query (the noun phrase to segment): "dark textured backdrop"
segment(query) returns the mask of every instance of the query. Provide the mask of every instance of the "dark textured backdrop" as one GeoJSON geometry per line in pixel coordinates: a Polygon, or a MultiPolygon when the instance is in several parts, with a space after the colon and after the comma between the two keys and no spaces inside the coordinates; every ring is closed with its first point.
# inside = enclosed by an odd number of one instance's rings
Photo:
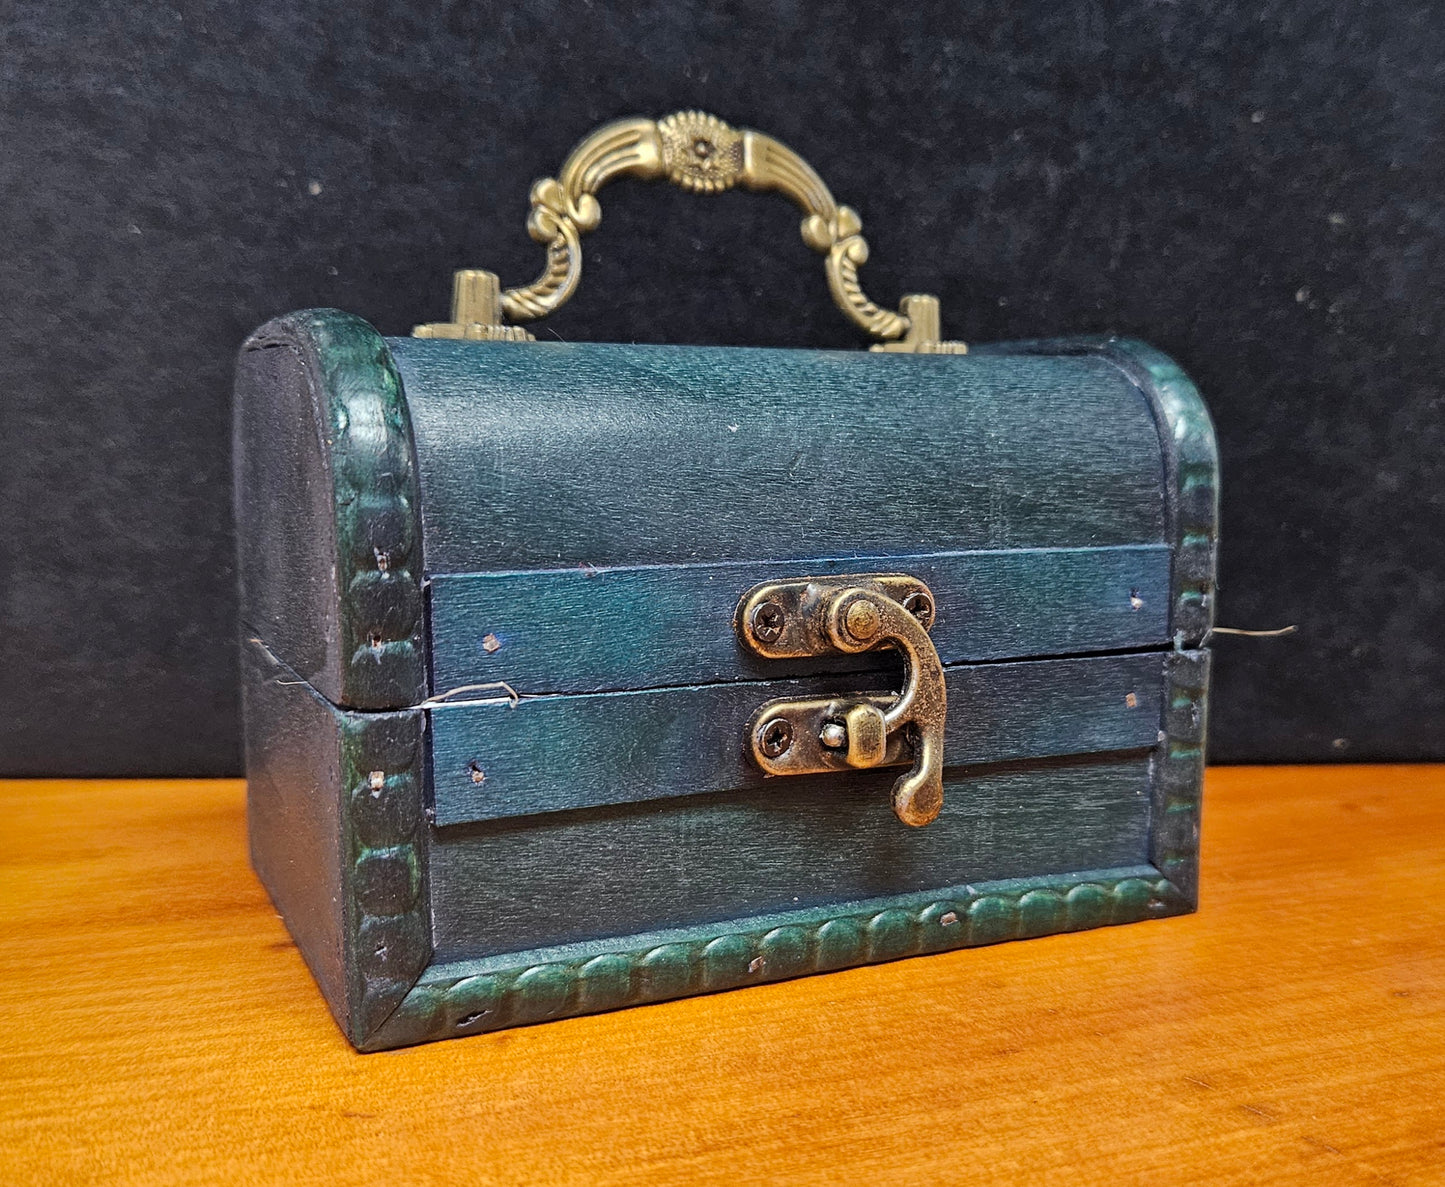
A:
{"type": "MultiPolygon", "coordinates": [[[[1219,760],[1445,757],[1441,667],[1445,558],[1442,376],[1445,372],[1445,16],[1434,3],[1027,3],[1009,6],[796,4],[505,5],[21,3],[11,2],[0,30],[0,357],[3,361],[0,764],[7,773],[229,773],[239,770],[228,471],[228,393],[234,349],[256,323],[299,306],[340,305],[394,334],[444,313],[451,268],[487,265],[515,284],[534,275],[541,252],[522,232],[527,188],[599,121],[696,105],[779,136],[815,163],[841,199],[860,208],[874,253],[865,286],[887,305],[906,290],[941,294],[947,334],[979,340],[1109,328],[1140,336],[1174,354],[1196,378],[1217,416],[1225,471],[1222,623],[1255,628],[1299,624],[1287,639],[1219,641],[1212,755],[1219,760]]],[[[581,295],[542,332],[575,338],[850,347],[858,342],[826,298],[819,259],[803,246],[786,200],[733,193],[708,202],[670,189],[621,184],[607,191],[581,295]]]]}

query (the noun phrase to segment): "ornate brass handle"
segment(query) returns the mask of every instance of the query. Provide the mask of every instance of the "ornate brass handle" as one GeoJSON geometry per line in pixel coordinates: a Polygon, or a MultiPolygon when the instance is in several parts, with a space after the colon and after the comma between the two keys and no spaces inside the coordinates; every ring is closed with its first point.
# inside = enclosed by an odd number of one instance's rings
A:
{"type": "Polygon", "coordinates": [[[754,759],[770,775],[794,775],[893,765],[907,760],[905,744],[912,747],[912,769],[895,782],[892,795],[895,814],[907,825],[924,826],[936,818],[942,806],[943,735],[946,716],[946,692],[942,666],[928,633],[935,616],[934,598],[925,583],[905,575],[862,575],[763,583],[747,592],[738,604],[734,628],[745,647],[766,658],[779,659],[895,648],[905,655],[907,674],[904,690],[896,697],[862,694],[816,699],[777,699],[762,705],[749,724],[747,736],[754,759]]]}
{"type": "Polygon", "coordinates": [[[530,284],[501,291],[495,275],[475,269],[456,273],[451,322],[419,325],[412,332],[419,337],[527,340],[531,336],[513,324],[545,317],[570,299],[581,279],[580,235],[599,225],[602,212],[595,193],[614,178],[666,179],[681,188],[698,193],[717,193],[739,185],[752,191],[780,191],[803,209],[802,236],[807,245],[824,255],[828,285],[836,303],[852,321],[881,342],[872,349],[934,353],[964,353],[963,342],[941,342],[938,299],[928,295],[904,296],[898,313],[878,306],[862,292],[857,270],[869,257],[858,213],[838,204],[812,167],[781,142],[752,129],[735,129],[716,117],[696,111],[680,111],[657,121],[643,118],[617,120],[596,130],[573,149],[557,176],[534,183],[527,226],[530,237],[547,247],[544,271],[530,284]]]}

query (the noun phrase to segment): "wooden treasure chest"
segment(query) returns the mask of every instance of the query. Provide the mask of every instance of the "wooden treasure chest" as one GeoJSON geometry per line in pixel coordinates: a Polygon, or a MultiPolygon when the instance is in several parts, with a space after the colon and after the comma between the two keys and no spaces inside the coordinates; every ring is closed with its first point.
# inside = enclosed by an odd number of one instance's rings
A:
{"type": "Polygon", "coordinates": [[[605,126],[533,191],[529,231],[547,247],[547,266],[534,284],[502,292],[488,272],[458,273],[452,320],[386,339],[360,318],[328,309],[283,316],[254,333],[239,356],[235,425],[250,836],[254,865],[352,1044],[374,1050],[927,953],[1188,912],[1194,905],[1216,545],[1217,461],[1210,419],[1189,379],[1165,356],[1137,342],[1100,336],[969,347],[940,340],[937,301],[915,295],[893,313],[860,290],[861,227],[805,163],[776,140],[694,113],[605,126]],[[736,184],[793,198],[840,307],[879,344],[857,352],[536,342],[521,326],[566,301],[580,278],[579,234],[598,223],[597,189],[614,177],[663,178],[704,193],[736,184]]]}

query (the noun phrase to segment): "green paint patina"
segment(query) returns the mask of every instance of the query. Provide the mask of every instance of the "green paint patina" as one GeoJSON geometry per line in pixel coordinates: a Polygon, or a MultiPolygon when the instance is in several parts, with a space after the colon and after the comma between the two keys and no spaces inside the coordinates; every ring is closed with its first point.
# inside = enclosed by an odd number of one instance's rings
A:
{"type": "MultiPolygon", "coordinates": [[[[330,624],[338,657],[334,682],[257,664],[247,705],[270,699],[266,720],[307,719],[301,749],[321,757],[305,768],[286,747],[248,740],[256,846],[267,846],[289,811],[309,811],[316,795],[334,797],[334,836],[315,850],[318,867],[339,860],[334,924],[258,854],[257,865],[297,937],[305,952],[353,1043],[367,1051],[940,951],[1186,912],[1196,902],[1199,813],[1217,516],[1216,458],[1209,418],[1190,382],[1170,360],[1140,344],[1111,339],[1069,340],[980,349],[977,355],[1088,357],[1129,378],[1156,424],[1162,533],[1145,542],[1168,546],[1168,634],[1154,647],[1164,669],[1162,694],[1151,694],[1145,711],[1162,715],[1149,769],[1145,863],[991,881],[693,923],[687,926],[437,962],[433,935],[469,926],[433,913],[456,908],[456,899],[435,899],[429,867],[440,830],[429,815],[427,647],[422,480],[403,381],[388,344],[361,320],[333,310],[282,318],[256,334],[247,349],[286,348],[297,360],[316,419],[332,521],[314,535],[333,540],[335,600],[330,624]],[[345,985],[336,994],[324,970],[327,943],[339,945],[345,985]]],[[[785,352],[701,352],[685,360],[652,351],[618,385],[658,381],[659,401],[677,384],[729,362],[764,377],[800,373],[785,352]]],[[[446,349],[447,383],[465,385],[467,367],[502,362],[516,387],[538,382],[527,345],[422,344],[446,349]]],[[[475,517],[497,512],[485,531],[510,531],[533,503],[507,504],[511,488],[469,490],[438,470],[432,478],[475,517]]],[[[865,360],[811,353],[822,383],[847,384],[852,366],[958,367],[964,360],[865,360]]],[[[438,554],[459,556],[479,546],[461,506],[448,506],[438,554]]],[[[525,546],[544,551],[547,530],[582,532],[541,491],[535,497],[538,536],[525,546]]],[[[566,359],[604,378],[625,348],[577,348],[566,359]]],[[[606,467],[595,479],[599,502],[629,506],[606,467]]],[[[501,447],[461,427],[459,447],[495,459],[501,447]]],[[[1125,466],[1139,490],[1145,467],[1116,450],[1097,464],[1125,466]]],[[[1045,524],[1048,500],[1018,502],[1018,515],[1045,524]]],[[[1108,403],[1101,371],[1090,364],[1091,398],[1108,403]]],[[[930,551],[975,547],[962,525],[959,539],[936,542],[930,551]]],[[[1092,511],[1100,534],[1120,521],[1092,511]]],[[[969,482],[969,458],[950,463],[969,482]]],[[[1050,769],[1042,764],[1035,785],[1046,788],[1050,769]]],[[[999,402],[1027,394],[1000,387],[999,402]]],[[[1012,522],[1001,511],[994,532],[1012,522]]],[[[1139,579],[1152,601],[1156,586],[1139,579]]]]}

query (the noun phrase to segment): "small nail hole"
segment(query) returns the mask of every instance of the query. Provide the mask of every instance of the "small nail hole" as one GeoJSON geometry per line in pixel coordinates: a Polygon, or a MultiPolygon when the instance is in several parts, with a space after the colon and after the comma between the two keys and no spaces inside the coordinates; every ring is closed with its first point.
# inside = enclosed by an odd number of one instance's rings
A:
{"type": "Polygon", "coordinates": [[[471,782],[478,785],[485,783],[486,778],[485,772],[480,768],[476,761],[469,763],[468,769],[470,773],[471,782]]]}

